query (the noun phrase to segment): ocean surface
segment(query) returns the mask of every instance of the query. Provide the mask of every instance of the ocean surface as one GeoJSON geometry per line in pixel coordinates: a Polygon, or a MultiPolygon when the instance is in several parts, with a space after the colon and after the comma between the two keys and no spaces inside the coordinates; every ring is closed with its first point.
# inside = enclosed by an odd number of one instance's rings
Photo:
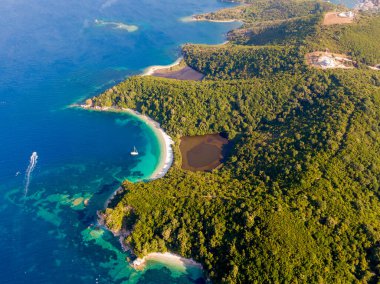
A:
{"type": "Polygon", "coordinates": [[[191,283],[202,282],[202,271],[194,267],[178,267],[150,261],[144,271],[136,271],[127,264],[128,254],[122,251],[117,239],[96,225],[96,211],[104,207],[104,203],[125,178],[134,181],[147,179],[154,171],[160,157],[160,145],[152,130],[137,118],[124,114],[92,112],[70,108],[72,104],[99,93],[129,76],[141,73],[147,66],[171,64],[179,55],[179,46],[186,42],[214,44],[224,42],[226,32],[238,26],[238,23],[181,22],[180,18],[235,5],[211,0],[139,0],[2,0],[0,7],[0,268],[0,283],[191,283]],[[136,158],[129,155],[134,145],[140,153],[136,158]]]}

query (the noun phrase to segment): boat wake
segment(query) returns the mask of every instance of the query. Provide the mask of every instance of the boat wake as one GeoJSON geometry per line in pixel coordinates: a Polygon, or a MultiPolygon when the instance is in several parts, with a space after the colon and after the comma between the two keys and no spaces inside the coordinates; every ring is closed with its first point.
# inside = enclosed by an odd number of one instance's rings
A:
{"type": "Polygon", "coordinates": [[[25,197],[27,195],[30,183],[31,174],[33,171],[37,163],[38,157],[37,152],[33,152],[30,158],[30,162],[27,168],[25,175],[25,184],[24,193],[25,197]]]}

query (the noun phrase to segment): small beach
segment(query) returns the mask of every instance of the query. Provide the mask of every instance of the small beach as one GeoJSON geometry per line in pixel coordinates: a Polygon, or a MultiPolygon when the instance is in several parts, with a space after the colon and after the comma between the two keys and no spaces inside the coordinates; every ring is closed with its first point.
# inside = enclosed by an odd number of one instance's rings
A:
{"type": "Polygon", "coordinates": [[[199,263],[190,258],[185,258],[175,254],[167,252],[163,253],[153,252],[154,253],[150,253],[141,259],[142,258],[137,258],[137,259],[133,261],[132,266],[136,269],[142,269],[148,261],[154,261],[166,264],[177,268],[181,268],[185,269],[189,266],[193,266],[197,268],[202,269],[202,265],[199,263]]]}
{"type": "Polygon", "coordinates": [[[155,74],[153,73],[155,72],[162,69],[168,69],[176,66],[180,64],[183,59],[182,57],[179,57],[176,61],[171,64],[167,65],[157,65],[151,66],[145,69],[141,76],[147,76],[155,74]]]}
{"type": "Polygon", "coordinates": [[[147,68],[141,76],[151,76],[165,78],[169,79],[184,80],[199,81],[203,79],[205,75],[197,71],[186,65],[181,56],[173,63],[169,65],[163,66],[152,66],[147,68]]]}
{"type": "Polygon", "coordinates": [[[188,66],[183,66],[181,69],[179,66],[178,70],[165,69],[161,69],[156,71],[152,74],[152,76],[170,79],[182,80],[197,81],[201,81],[205,76],[205,75],[195,70],[188,66]]]}
{"type": "Polygon", "coordinates": [[[136,259],[131,265],[135,270],[140,271],[144,271],[148,268],[152,269],[161,269],[164,267],[169,270],[172,277],[179,277],[184,274],[188,275],[187,277],[195,281],[202,281],[198,283],[208,283],[204,281],[204,273],[203,266],[199,263],[190,258],[184,258],[179,255],[168,252],[162,253],[154,252],[146,255],[145,257],[136,259]]]}

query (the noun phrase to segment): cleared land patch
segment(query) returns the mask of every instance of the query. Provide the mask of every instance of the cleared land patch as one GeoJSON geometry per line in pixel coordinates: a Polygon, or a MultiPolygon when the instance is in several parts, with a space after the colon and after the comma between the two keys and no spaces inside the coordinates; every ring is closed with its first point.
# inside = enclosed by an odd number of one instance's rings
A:
{"type": "Polygon", "coordinates": [[[153,75],[152,76],[172,79],[183,80],[190,80],[199,81],[203,79],[204,75],[188,66],[184,66],[179,69],[178,68],[173,70],[169,68],[167,69],[162,69],[154,71],[153,75]]]}
{"type": "Polygon", "coordinates": [[[327,52],[316,51],[316,52],[309,53],[305,56],[307,64],[316,68],[327,69],[339,68],[344,69],[351,69],[356,67],[356,62],[354,61],[348,56],[344,54],[340,54],[327,52]]]}
{"type": "Polygon", "coordinates": [[[349,12],[328,12],[330,13],[326,13],[326,14],[323,21],[323,25],[328,25],[345,24],[349,24],[354,22],[354,14],[349,12]]]}
{"type": "Polygon", "coordinates": [[[228,140],[224,138],[218,134],[209,134],[211,135],[193,136],[186,136],[181,138],[180,148],[182,157],[182,168],[193,171],[208,171],[214,169],[220,165],[224,157],[224,146],[228,145],[228,140]]]}

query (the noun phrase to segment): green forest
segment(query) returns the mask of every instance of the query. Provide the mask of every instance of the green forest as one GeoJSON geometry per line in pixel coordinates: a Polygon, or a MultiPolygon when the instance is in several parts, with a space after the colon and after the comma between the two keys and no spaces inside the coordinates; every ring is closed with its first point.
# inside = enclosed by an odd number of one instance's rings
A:
{"type": "MultiPolygon", "coordinates": [[[[200,262],[213,282],[218,283],[380,283],[380,71],[370,70],[364,66],[348,70],[333,69],[329,70],[313,69],[304,63],[304,54],[316,48],[322,49],[326,47],[348,53],[363,64],[380,64],[378,50],[374,46],[379,46],[379,16],[363,14],[354,25],[321,27],[320,20],[309,15],[302,20],[286,21],[295,27],[297,22],[314,26],[296,39],[297,32],[290,32],[277,40],[275,30],[286,22],[276,25],[271,32],[265,29],[249,34],[250,40],[225,46],[185,45],[183,51],[187,65],[207,75],[204,81],[183,81],[145,76],[132,77],[90,100],[93,106],[109,106],[135,109],[155,119],[174,140],[175,162],[165,177],[150,182],[123,183],[124,193],[119,202],[106,210],[106,223],[111,230],[117,231],[124,227],[132,232],[126,240],[140,258],[150,252],[175,252],[200,262]],[[181,169],[179,138],[185,135],[225,133],[233,146],[223,166],[211,172],[192,172],[181,169]]],[[[280,16],[287,19],[295,7],[317,7],[318,1],[276,1],[282,5],[292,3],[280,16]]]]}
{"type": "MultiPolygon", "coordinates": [[[[244,1],[240,1],[250,5],[239,6],[220,10],[212,13],[196,15],[195,18],[201,20],[240,20],[246,23],[251,23],[269,21],[282,20],[299,17],[312,14],[316,14],[325,12],[334,8],[334,5],[324,1],[296,0],[248,0],[244,1]]],[[[231,0],[226,2],[232,2],[231,0]]]]}

